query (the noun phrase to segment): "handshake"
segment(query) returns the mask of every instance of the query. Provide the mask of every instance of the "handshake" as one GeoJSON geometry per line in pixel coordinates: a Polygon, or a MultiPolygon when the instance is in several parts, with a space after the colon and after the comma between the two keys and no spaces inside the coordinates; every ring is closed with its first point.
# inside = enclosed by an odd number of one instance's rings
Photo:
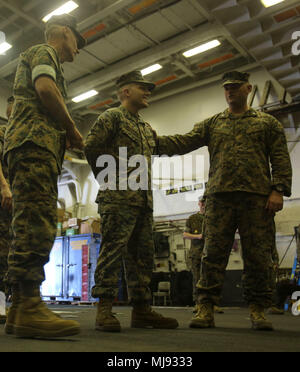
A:
{"type": "Polygon", "coordinates": [[[73,149],[83,150],[84,148],[84,144],[82,136],[74,124],[73,128],[67,130],[66,145],[66,149],[70,150],[73,149]]]}

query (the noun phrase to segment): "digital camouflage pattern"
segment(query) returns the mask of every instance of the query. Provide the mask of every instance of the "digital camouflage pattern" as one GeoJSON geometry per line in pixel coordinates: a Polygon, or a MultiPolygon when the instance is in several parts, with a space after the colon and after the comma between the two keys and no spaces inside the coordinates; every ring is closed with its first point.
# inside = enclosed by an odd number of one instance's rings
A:
{"type": "MultiPolygon", "coordinates": [[[[291,196],[291,189],[292,169],[283,127],[280,122],[271,115],[251,109],[239,117],[233,115],[227,110],[195,125],[192,131],[184,135],[164,136],[158,136],[149,125],[141,120],[139,116],[134,116],[122,107],[108,110],[99,117],[89,134],[86,141],[86,155],[96,177],[101,169],[96,167],[97,158],[104,154],[109,154],[119,161],[119,147],[128,147],[128,158],[137,154],[142,154],[147,157],[148,165],[148,182],[150,188],[151,174],[150,160],[151,155],[181,155],[195,150],[203,146],[208,146],[210,157],[210,166],[209,179],[206,190],[206,195],[222,192],[242,191],[264,195],[270,195],[272,185],[283,184],[285,196],[291,196]],[[270,173],[269,163],[273,165],[270,173]]],[[[152,207],[152,194],[151,190],[144,194],[140,189],[138,193],[130,191],[108,190],[103,193],[99,192],[99,200],[110,202],[127,201],[133,205],[144,205],[145,198],[149,200],[148,205],[152,207]]],[[[137,167],[128,167],[127,178],[137,167]]],[[[119,176],[117,168],[117,182],[119,176]]]]}
{"type": "MultiPolygon", "coordinates": [[[[8,266],[7,259],[8,261],[8,256],[10,240],[10,229],[11,215],[12,214],[0,207],[0,291],[5,292],[6,290],[4,282],[5,277],[7,272],[8,266]]],[[[1,202],[1,195],[0,197],[0,204],[1,202]]]]}
{"type": "MultiPolygon", "coordinates": [[[[10,240],[10,233],[11,213],[1,207],[2,196],[0,192],[0,291],[5,292],[6,288],[5,289],[4,279],[7,272],[8,265],[7,262],[10,240]]],[[[3,152],[4,136],[6,127],[7,126],[3,125],[0,128],[0,154],[4,153],[3,152]]],[[[8,172],[7,167],[1,159],[2,170],[3,174],[8,182],[8,172]]]]}
{"type": "MultiPolygon", "coordinates": [[[[203,233],[204,214],[202,214],[198,212],[189,217],[186,222],[186,227],[185,231],[191,234],[197,235],[203,233]]],[[[191,240],[191,248],[190,250],[191,254],[196,255],[198,254],[199,250],[202,251],[204,244],[202,240],[194,239],[196,240],[191,240]]]]}
{"type": "Polygon", "coordinates": [[[272,290],[274,286],[274,279],[271,254],[274,246],[275,236],[274,216],[268,214],[265,208],[268,197],[271,193],[273,185],[283,184],[285,196],[291,196],[292,169],[283,127],[275,118],[265,113],[250,109],[242,115],[234,116],[227,110],[195,125],[192,131],[184,135],[158,137],[158,144],[160,151],[166,154],[181,154],[207,145],[210,157],[210,165],[209,178],[206,190],[207,199],[205,217],[205,243],[201,266],[200,279],[198,285],[198,303],[212,303],[218,306],[224,279],[225,271],[237,227],[239,231],[243,250],[244,268],[243,282],[245,298],[247,302],[269,307],[272,301],[272,290]]]}
{"type": "MultiPolygon", "coordinates": [[[[191,270],[193,278],[193,293],[194,299],[196,302],[196,294],[197,296],[196,285],[200,278],[200,273],[201,259],[204,247],[204,239],[198,240],[200,239],[191,240],[191,245],[189,253],[189,259],[191,262],[191,270]]],[[[203,234],[204,220],[205,219],[204,215],[198,212],[189,217],[186,223],[186,227],[185,231],[191,234],[203,234]]]]}
{"type": "Polygon", "coordinates": [[[34,79],[41,75],[46,75],[51,77],[55,82],[63,97],[66,98],[66,87],[62,68],[58,58],[57,52],[50,45],[44,44],[40,44],[30,48],[20,55],[19,61],[14,84],[14,96],[15,100],[5,137],[4,155],[6,156],[8,152],[20,146],[29,141],[50,151],[55,157],[60,169],[62,164],[65,150],[66,132],[49,114],[42,104],[38,97],[34,87],[34,79]]]}
{"type": "MultiPolygon", "coordinates": [[[[120,147],[126,147],[128,152],[127,161],[131,156],[142,154],[147,158],[149,190],[100,190],[97,200],[103,208],[121,209],[131,206],[153,209],[152,192],[150,185],[151,175],[151,155],[181,155],[207,145],[210,155],[210,165],[209,180],[206,190],[206,196],[211,197],[223,192],[225,198],[233,192],[239,196],[242,191],[244,196],[256,196],[251,194],[261,194],[260,198],[266,203],[266,197],[270,194],[272,185],[280,184],[284,186],[286,196],[290,196],[292,171],[283,127],[274,117],[251,109],[239,117],[232,116],[228,110],[196,124],[193,130],[185,135],[165,136],[158,136],[147,123],[143,122],[139,116],[134,116],[122,107],[108,110],[99,117],[87,137],[85,150],[88,161],[96,178],[102,169],[96,166],[99,155],[111,155],[116,161],[116,185],[126,182],[136,167],[129,167],[124,178],[119,180],[120,147]],[[272,166],[272,175],[270,171],[269,161],[272,166]]],[[[224,260],[219,261],[218,251],[225,260],[232,247],[235,230],[231,237],[231,219],[235,214],[229,212],[236,206],[230,204],[230,208],[226,213],[231,215],[222,227],[226,239],[218,234],[219,224],[210,230],[205,226],[205,234],[211,230],[221,240],[208,246],[211,267],[202,266],[202,272],[207,274],[200,279],[202,289],[216,304],[219,299],[221,284],[224,277],[224,260]]],[[[268,252],[269,243],[260,236],[262,245],[258,257],[261,257],[261,252],[267,252],[262,262],[267,263],[266,268],[257,274],[261,266],[252,266],[256,262],[246,248],[246,270],[247,274],[245,290],[246,297],[260,301],[267,301],[271,284],[270,273],[270,256],[268,252]],[[257,277],[269,284],[260,287],[262,293],[251,297],[252,289],[257,287],[257,277]],[[262,277],[267,270],[269,277],[262,277]],[[255,271],[255,277],[250,275],[255,271]]],[[[120,237],[113,238],[113,229],[105,222],[102,229],[111,247],[102,249],[102,257],[99,258],[97,272],[95,279],[99,292],[94,291],[95,298],[100,294],[100,282],[105,286],[101,276],[106,270],[115,283],[119,271],[111,270],[114,258],[109,251],[116,245],[118,254],[124,245],[120,237]]],[[[219,204],[220,209],[212,210],[221,221],[224,211],[224,205],[221,200],[219,204]]],[[[264,216],[261,220],[267,229],[274,225],[274,220],[264,216]]],[[[258,222],[261,204],[251,216],[258,222]]],[[[124,239],[129,239],[130,229],[126,227],[124,239]]],[[[253,223],[250,218],[252,225],[265,233],[264,229],[253,223]]],[[[118,213],[114,214],[114,226],[122,226],[115,223],[118,213]]],[[[269,238],[275,234],[275,230],[266,234],[269,238]]],[[[248,210],[248,205],[244,212],[248,210]]]]}
{"type": "Polygon", "coordinates": [[[153,201],[151,182],[151,156],[158,152],[156,134],[149,124],[142,120],[140,116],[132,114],[122,106],[118,108],[110,109],[100,115],[87,137],[85,145],[86,156],[96,178],[103,168],[97,166],[97,158],[102,155],[111,155],[116,161],[116,190],[101,190],[101,184],[97,199],[102,220],[102,245],[95,275],[95,286],[92,293],[94,297],[105,297],[109,299],[114,299],[118,291],[118,278],[120,274],[122,258],[125,260],[126,274],[129,292],[134,302],[151,300],[151,293],[148,287],[152,277],[154,248],[152,219],[153,201]],[[127,171],[120,175],[119,170],[121,161],[127,163],[131,157],[137,155],[143,155],[146,160],[147,182],[145,189],[131,190],[126,183],[137,167],[128,165],[127,171]],[[125,157],[120,156],[120,148],[126,148],[127,153],[125,157]],[[128,188],[128,190],[122,190],[122,188],[128,188]]]}
{"type": "Polygon", "coordinates": [[[200,276],[198,284],[198,302],[202,304],[208,303],[219,304],[227,264],[234,240],[234,235],[238,227],[241,238],[244,264],[243,286],[245,299],[248,303],[269,307],[272,301],[272,292],[274,288],[274,280],[272,260],[272,252],[274,248],[275,234],[274,216],[267,213],[265,207],[273,185],[283,184],[285,196],[291,196],[292,169],[283,127],[275,118],[265,113],[250,109],[242,115],[234,116],[227,110],[195,125],[192,131],[185,135],[181,135],[158,137],[160,151],[167,154],[176,152],[181,154],[207,145],[210,157],[210,167],[208,184],[206,188],[205,237],[205,244],[202,258],[200,276]]]}
{"type": "Polygon", "coordinates": [[[95,274],[95,285],[92,290],[93,297],[114,300],[118,295],[118,284],[124,259],[126,279],[129,295],[134,303],[146,302],[152,299],[149,287],[152,275],[153,267],[154,244],[152,235],[153,223],[152,210],[133,206],[121,205],[123,206],[105,204],[99,203],[99,210],[101,220],[102,240],[100,254],[95,274]]]}
{"type": "Polygon", "coordinates": [[[102,155],[111,155],[116,161],[116,180],[117,190],[111,190],[99,191],[97,201],[102,203],[117,204],[122,204],[141,207],[153,208],[153,200],[151,182],[151,156],[156,153],[156,134],[149,124],[142,120],[139,115],[133,115],[122,106],[118,108],[110,109],[101,114],[95,123],[87,137],[85,144],[85,153],[96,179],[102,168],[96,166],[97,158],[102,155]],[[131,175],[138,168],[135,166],[128,166],[127,172],[119,175],[119,168],[120,162],[125,162],[125,165],[131,157],[140,154],[144,155],[148,165],[145,168],[147,179],[147,190],[130,190],[127,183],[131,175]],[[120,148],[127,148],[127,157],[120,157],[120,148]],[[123,188],[128,188],[128,190],[123,190],[123,188]]]}
{"type": "Polygon", "coordinates": [[[9,271],[8,275],[9,283],[28,281],[41,282],[45,279],[43,266],[48,262],[50,253],[56,233],[57,215],[57,185],[58,169],[56,160],[52,153],[31,142],[26,142],[22,147],[11,150],[8,154],[9,179],[13,196],[13,213],[12,228],[13,238],[8,257],[9,271]]]}
{"type": "Polygon", "coordinates": [[[274,286],[274,271],[271,263],[274,256],[274,249],[275,229],[274,216],[265,209],[268,196],[243,192],[232,192],[211,195],[206,199],[205,227],[205,243],[202,260],[200,279],[197,285],[199,298],[199,302],[219,304],[227,264],[237,228],[241,238],[242,250],[242,255],[244,263],[243,288],[246,302],[260,305],[267,308],[271,305],[274,286]]]}
{"type": "Polygon", "coordinates": [[[3,160],[4,142],[5,133],[7,125],[0,125],[0,147],[1,161],[2,171],[5,178],[8,182],[8,171],[7,166],[3,160]]]}
{"type": "Polygon", "coordinates": [[[242,191],[264,195],[270,195],[272,185],[282,184],[284,188],[284,196],[291,196],[292,169],[283,127],[279,121],[269,114],[250,109],[241,116],[233,116],[228,109],[216,115],[195,125],[192,131],[184,135],[166,136],[158,137],[159,152],[167,155],[184,154],[203,146],[208,146],[210,158],[210,165],[209,178],[206,190],[206,196],[221,192],[242,191]],[[270,162],[272,166],[272,171],[270,171],[270,162]]]}

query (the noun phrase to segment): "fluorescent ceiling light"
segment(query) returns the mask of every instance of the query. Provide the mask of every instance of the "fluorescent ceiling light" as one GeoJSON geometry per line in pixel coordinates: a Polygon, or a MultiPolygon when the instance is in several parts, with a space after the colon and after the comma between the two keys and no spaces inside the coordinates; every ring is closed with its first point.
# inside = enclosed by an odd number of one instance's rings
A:
{"type": "Polygon", "coordinates": [[[78,6],[79,5],[72,1],[68,1],[63,5],[47,15],[43,18],[43,21],[46,22],[54,15],[68,14],[78,7],[78,6]]]}
{"type": "Polygon", "coordinates": [[[221,43],[216,39],[201,45],[197,47],[187,51],[183,53],[184,56],[188,58],[193,56],[204,52],[208,50],[216,47],[220,45],[221,43]]]}
{"type": "Polygon", "coordinates": [[[152,73],[161,69],[163,67],[159,64],[155,64],[153,65],[148,67],[142,70],[141,69],[142,76],[144,76],[152,73]]]}
{"type": "Polygon", "coordinates": [[[266,7],[270,7],[279,3],[283,2],[285,0],[261,0],[262,4],[266,7]]]}
{"type": "Polygon", "coordinates": [[[94,96],[98,94],[98,92],[94,90],[90,90],[92,91],[89,91],[78,96],[72,99],[73,102],[78,103],[94,96]]]}
{"type": "Polygon", "coordinates": [[[13,46],[9,44],[10,43],[4,42],[0,44],[0,54],[3,54],[13,46]]]}

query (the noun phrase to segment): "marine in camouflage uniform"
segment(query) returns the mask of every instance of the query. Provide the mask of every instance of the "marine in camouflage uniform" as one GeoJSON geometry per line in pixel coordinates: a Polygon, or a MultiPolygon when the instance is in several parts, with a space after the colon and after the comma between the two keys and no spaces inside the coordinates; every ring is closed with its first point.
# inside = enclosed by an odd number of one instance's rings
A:
{"type": "MultiPolygon", "coordinates": [[[[199,237],[197,238],[191,239],[191,244],[189,254],[189,259],[191,263],[191,268],[193,279],[193,296],[195,303],[197,299],[197,293],[196,284],[198,283],[200,276],[200,272],[201,260],[203,252],[204,246],[204,234],[203,230],[204,226],[204,221],[205,217],[203,213],[200,211],[187,218],[186,225],[185,233],[191,234],[199,237]]],[[[184,234],[184,238],[189,238],[189,237],[184,234]]],[[[199,200],[199,204],[202,202],[199,200]]]]}
{"type": "Polygon", "coordinates": [[[18,282],[22,280],[43,282],[44,278],[43,266],[48,260],[49,254],[55,237],[56,229],[57,189],[57,177],[61,168],[65,149],[66,133],[59,124],[47,116],[41,102],[38,98],[34,86],[34,81],[42,74],[50,75],[50,70],[56,78],[56,82],[63,96],[66,97],[63,74],[55,49],[49,45],[43,44],[32,47],[25,52],[21,54],[15,80],[14,91],[15,101],[14,110],[6,131],[4,153],[7,159],[9,171],[9,178],[12,190],[14,206],[13,221],[13,242],[9,257],[9,282],[18,282]],[[40,231],[35,231],[40,224],[40,231]]]}
{"type": "MultiPolygon", "coordinates": [[[[275,234],[274,213],[282,208],[283,199],[280,195],[291,196],[292,169],[283,127],[274,117],[248,107],[239,115],[232,114],[229,109],[197,124],[192,131],[185,135],[159,137],[159,149],[166,154],[183,154],[203,146],[208,146],[210,162],[209,180],[207,186],[205,241],[204,254],[202,259],[201,274],[198,284],[198,300],[207,316],[205,322],[201,317],[197,325],[197,319],[191,325],[199,328],[213,326],[212,307],[219,303],[226,268],[233,243],[235,231],[239,229],[243,251],[244,269],[244,295],[251,309],[260,309],[259,311],[251,311],[251,318],[259,313],[262,322],[253,322],[253,327],[264,327],[263,314],[261,310],[270,306],[272,299],[272,273],[271,266],[275,234]]],[[[233,84],[235,90],[239,88],[239,95],[229,92],[228,100],[238,100],[242,91],[245,102],[249,92],[248,74],[232,72],[224,76],[224,86],[233,84]]]]}
{"type": "Polygon", "coordinates": [[[101,184],[97,199],[102,222],[102,244],[97,268],[95,274],[95,285],[92,291],[94,298],[116,298],[118,293],[118,276],[120,272],[122,256],[124,256],[127,275],[127,282],[133,302],[137,302],[145,300],[149,301],[152,297],[149,287],[153,265],[154,245],[152,235],[152,226],[153,200],[151,186],[151,175],[148,179],[147,190],[119,190],[119,185],[126,186],[127,181],[136,167],[128,167],[127,171],[120,177],[119,170],[119,163],[127,159],[120,158],[119,147],[126,148],[128,158],[141,153],[146,156],[148,163],[144,170],[151,172],[151,157],[155,150],[154,132],[148,124],[144,122],[140,116],[132,115],[125,107],[121,106],[119,108],[109,109],[99,117],[87,137],[85,145],[85,153],[96,178],[103,169],[96,167],[97,158],[102,154],[110,154],[116,161],[116,190],[109,189],[101,190],[101,184]],[[129,279],[136,276],[133,280],[129,279]]]}
{"type": "Polygon", "coordinates": [[[152,277],[154,248],[153,235],[153,200],[151,184],[151,156],[158,153],[156,132],[138,114],[139,109],[147,107],[145,100],[156,85],[145,80],[139,71],[134,71],[121,77],[116,84],[123,95],[125,90],[130,93],[130,97],[120,98],[122,103],[120,107],[107,110],[99,116],[87,137],[85,145],[86,156],[96,178],[100,185],[100,189],[97,200],[102,221],[102,244],[95,275],[95,285],[92,290],[93,297],[100,298],[96,322],[96,329],[106,331],[121,331],[120,322],[111,314],[111,306],[118,293],[118,279],[124,259],[127,283],[133,307],[131,327],[177,328],[178,324],[176,320],[171,318],[165,318],[151,310],[149,303],[152,297],[149,285],[152,277]],[[108,172],[104,167],[108,156],[116,163],[108,172]],[[135,155],[143,155],[139,168],[132,160],[135,155]],[[130,180],[136,180],[136,186],[130,185],[130,180]],[[135,111],[128,107],[134,103],[135,111]]]}
{"type": "Polygon", "coordinates": [[[20,55],[14,86],[14,94],[15,102],[5,135],[4,155],[8,165],[9,179],[13,196],[13,217],[12,224],[13,238],[8,257],[8,279],[13,288],[13,302],[6,326],[6,332],[28,337],[43,336],[51,336],[55,337],[71,335],[79,332],[79,325],[75,322],[61,320],[48,311],[41,301],[39,293],[40,284],[45,278],[43,266],[49,261],[49,254],[55,238],[57,218],[57,179],[62,167],[66,143],[66,129],[68,134],[68,139],[73,141],[67,124],[68,114],[63,101],[66,97],[66,89],[61,60],[70,62],[78,51],[76,43],[76,20],[70,16],[53,16],[46,26],[46,32],[56,42],[33,46],[20,55]],[[42,81],[49,88],[37,91],[37,83],[42,81]],[[53,101],[59,116],[49,110],[53,101]],[[62,44],[64,38],[65,44],[60,50],[53,45],[62,44]],[[64,118],[63,123],[57,118],[64,118]],[[40,316],[45,320],[40,323],[40,316]],[[55,32],[49,33],[55,27],[55,32]],[[47,100],[42,94],[47,94],[47,100]]]}

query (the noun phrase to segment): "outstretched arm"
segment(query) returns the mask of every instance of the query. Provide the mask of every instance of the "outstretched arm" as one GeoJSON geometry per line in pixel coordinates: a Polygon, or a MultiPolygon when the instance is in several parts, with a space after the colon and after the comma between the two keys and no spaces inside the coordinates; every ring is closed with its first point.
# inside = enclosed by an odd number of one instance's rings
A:
{"type": "Polygon", "coordinates": [[[193,130],[183,135],[161,136],[157,136],[157,147],[158,155],[166,155],[170,156],[177,155],[182,155],[193,151],[199,148],[208,144],[209,138],[209,131],[208,129],[209,119],[202,122],[195,124],[193,130]]]}

